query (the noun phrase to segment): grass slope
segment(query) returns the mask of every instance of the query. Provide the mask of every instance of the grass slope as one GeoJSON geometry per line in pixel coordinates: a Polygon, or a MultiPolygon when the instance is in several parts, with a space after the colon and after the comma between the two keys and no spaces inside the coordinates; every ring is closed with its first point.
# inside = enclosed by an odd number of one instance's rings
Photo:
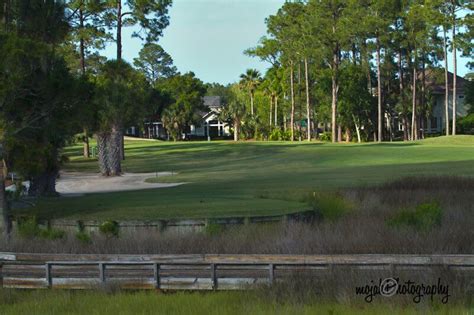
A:
{"type": "MultiPolygon", "coordinates": [[[[277,214],[307,209],[305,197],[313,191],[378,183],[406,176],[437,175],[474,175],[474,136],[459,136],[434,138],[412,143],[344,144],[272,142],[188,142],[180,143],[145,141],[126,141],[126,159],[122,165],[125,172],[145,172],[174,171],[177,175],[159,179],[168,182],[189,182],[179,187],[128,192],[95,194],[79,197],[58,198],[41,200],[34,209],[21,210],[35,213],[41,216],[106,220],[206,217],[244,215],[264,215],[277,214]]],[[[80,158],[81,146],[74,146],[66,149],[71,161],[64,167],[68,170],[81,171],[98,171],[97,160],[80,158]]]]}

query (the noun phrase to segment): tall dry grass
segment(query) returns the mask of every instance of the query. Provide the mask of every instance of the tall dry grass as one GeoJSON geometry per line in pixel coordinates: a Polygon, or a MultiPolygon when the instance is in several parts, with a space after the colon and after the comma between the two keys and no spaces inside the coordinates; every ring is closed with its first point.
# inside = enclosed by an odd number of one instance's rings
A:
{"type": "Polygon", "coordinates": [[[395,254],[474,254],[474,179],[458,177],[420,177],[405,179],[377,186],[345,189],[336,194],[351,206],[351,210],[335,220],[316,219],[313,223],[289,222],[270,224],[240,225],[212,233],[162,233],[155,231],[127,233],[123,232],[118,238],[108,237],[98,234],[92,235],[90,243],[81,242],[73,235],[68,235],[65,239],[53,240],[12,238],[8,241],[0,241],[0,251],[33,252],[82,253],[177,254],[193,253],[246,254],[252,253],[267,254],[358,254],[362,253],[395,254]],[[419,204],[437,202],[443,210],[441,224],[430,229],[419,230],[409,226],[392,227],[386,222],[402,209],[415,207],[419,204]]]}

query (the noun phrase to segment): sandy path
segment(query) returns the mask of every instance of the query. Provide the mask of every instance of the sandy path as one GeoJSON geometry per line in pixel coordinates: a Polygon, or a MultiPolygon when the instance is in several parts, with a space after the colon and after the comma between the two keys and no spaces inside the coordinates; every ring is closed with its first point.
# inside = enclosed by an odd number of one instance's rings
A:
{"type": "Polygon", "coordinates": [[[96,173],[84,173],[62,172],[60,177],[57,181],[56,186],[58,193],[65,195],[79,195],[89,193],[114,192],[159,188],[174,187],[184,183],[149,183],[145,182],[145,179],[158,176],[159,177],[168,176],[172,174],[169,172],[147,173],[125,173],[121,176],[115,177],[104,177],[96,173]]]}

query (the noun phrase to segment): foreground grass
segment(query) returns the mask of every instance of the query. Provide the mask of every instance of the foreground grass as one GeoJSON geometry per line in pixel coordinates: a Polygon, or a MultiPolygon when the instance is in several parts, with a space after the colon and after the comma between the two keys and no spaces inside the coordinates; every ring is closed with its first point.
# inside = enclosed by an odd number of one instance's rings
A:
{"type": "Polygon", "coordinates": [[[362,302],[356,304],[314,301],[302,304],[293,304],[262,298],[255,294],[247,292],[191,293],[161,294],[153,292],[143,292],[108,294],[97,292],[47,291],[5,291],[1,292],[0,314],[12,314],[136,314],[217,314],[221,315],[240,314],[362,314],[468,314],[474,310],[468,306],[458,305],[419,305],[411,303],[403,305],[376,303],[369,304],[362,302]]]}
{"type": "MultiPolygon", "coordinates": [[[[179,187],[116,193],[92,194],[85,196],[41,200],[36,207],[17,211],[16,213],[34,213],[42,217],[53,217],[107,220],[209,217],[242,216],[280,214],[308,209],[306,197],[314,191],[357,186],[379,183],[407,176],[430,175],[451,175],[474,176],[474,135],[436,138],[410,143],[348,144],[269,142],[190,142],[180,143],[149,141],[127,141],[126,146],[126,159],[123,164],[124,172],[150,172],[171,171],[178,174],[164,178],[151,178],[150,181],[187,182],[179,187]]],[[[64,168],[74,171],[98,171],[97,160],[80,158],[82,152],[80,145],[66,149],[71,161],[64,168]]]]}

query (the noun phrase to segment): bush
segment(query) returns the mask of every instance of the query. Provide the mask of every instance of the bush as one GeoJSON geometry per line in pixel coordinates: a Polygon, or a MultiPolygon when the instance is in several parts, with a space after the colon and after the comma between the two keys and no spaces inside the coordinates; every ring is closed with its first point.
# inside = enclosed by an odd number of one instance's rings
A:
{"type": "Polygon", "coordinates": [[[329,132],[324,132],[319,135],[319,139],[322,141],[326,141],[330,142],[332,137],[331,133],[329,132]]]}
{"type": "Polygon", "coordinates": [[[412,227],[418,230],[426,231],[431,229],[435,226],[440,226],[442,221],[443,210],[437,202],[433,202],[431,203],[424,203],[419,205],[414,209],[403,209],[396,214],[395,216],[388,220],[388,225],[394,227],[412,227]]]}
{"type": "Polygon", "coordinates": [[[119,231],[119,226],[118,222],[114,221],[104,221],[99,227],[99,231],[103,234],[109,237],[115,236],[113,237],[118,237],[119,231]]]}
{"type": "Polygon", "coordinates": [[[38,237],[51,240],[60,239],[64,238],[66,234],[65,231],[49,227],[45,229],[40,227],[38,221],[36,217],[26,217],[28,218],[19,219],[18,223],[18,227],[19,235],[22,237],[31,239],[32,238],[38,237]]]}
{"type": "Polygon", "coordinates": [[[26,238],[33,238],[38,236],[40,232],[40,227],[39,229],[38,221],[36,217],[25,217],[23,218],[19,218],[18,221],[18,231],[20,236],[26,238]]]}
{"type": "Polygon", "coordinates": [[[460,133],[467,134],[474,134],[474,113],[472,113],[468,115],[459,119],[457,123],[457,128],[460,133]]]}
{"type": "Polygon", "coordinates": [[[85,232],[84,231],[80,231],[76,233],[76,238],[82,243],[87,244],[91,244],[92,242],[91,236],[85,232]]]}
{"type": "Polygon", "coordinates": [[[323,193],[313,193],[309,203],[315,212],[316,217],[324,220],[335,221],[347,213],[351,210],[350,204],[346,202],[341,194],[337,193],[332,193],[327,192],[323,193]]]}
{"type": "Polygon", "coordinates": [[[289,131],[284,131],[279,128],[274,128],[270,134],[269,139],[269,140],[274,141],[289,141],[291,138],[291,132],[289,131]]]}
{"type": "Polygon", "coordinates": [[[51,228],[47,228],[49,229],[40,229],[39,234],[38,236],[42,238],[51,240],[62,239],[64,238],[66,234],[65,231],[57,229],[51,228]]]}
{"type": "Polygon", "coordinates": [[[223,225],[212,222],[208,222],[206,225],[204,230],[205,234],[209,235],[210,236],[214,236],[219,234],[224,231],[224,227],[223,225]]]}

